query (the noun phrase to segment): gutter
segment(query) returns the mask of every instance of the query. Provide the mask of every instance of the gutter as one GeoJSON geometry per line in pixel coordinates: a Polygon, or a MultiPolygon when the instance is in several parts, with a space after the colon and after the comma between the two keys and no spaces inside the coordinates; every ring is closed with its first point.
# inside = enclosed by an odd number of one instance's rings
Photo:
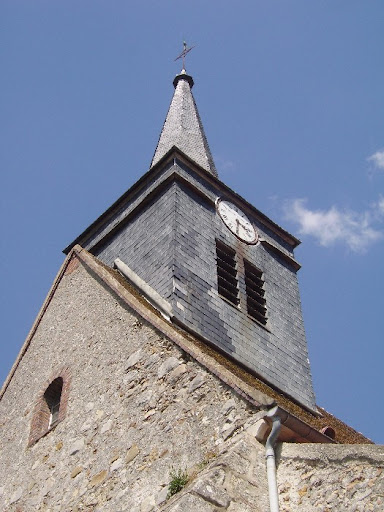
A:
{"type": "Polygon", "coordinates": [[[296,434],[301,438],[305,439],[306,442],[311,443],[335,443],[335,441],[329,437],[285,410],[278,406],[277,405],[275,415],[279,417],[282,425],[292,431],[296,434]]]}
{"type": "Polygon", "coordinates": [[[278,406],[275,406],[264,413],[261,418],[251,429],[250,433],[254,435],[259,442],[265,442],[265,452],[269,499],[270,505],[270,512],[279,512],[279,506],[277,482],[275,446],[281,432],[281,428],[285,427],[298,437],[295,441],[301,443],[303,438],[306,442],[317,443],[334,443],[334,441],[323,433],[316,430],[278,406]],[[270,428],[269,436],[266,438],[267,433],[270,428]],[[272,428],[269,427],[272,422],[272,428]]]}
{"type": "Polygon", "coordinates": [[[270,505],[270,512],[279,512],[279,507],[277,483],[276,466],[276,460],[274,447],[280,432],[281,426],[281,421],[277,413],[278,406],[268,412],[266,416],[272,420],[272,428],[265,445],[265,450],[267,473],[268,488],[270,505]]]}

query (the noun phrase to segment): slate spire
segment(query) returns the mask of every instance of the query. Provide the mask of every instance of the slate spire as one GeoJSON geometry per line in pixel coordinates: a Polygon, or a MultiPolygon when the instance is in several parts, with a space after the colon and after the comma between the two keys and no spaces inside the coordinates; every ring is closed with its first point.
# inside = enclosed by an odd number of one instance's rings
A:
{"type": "Polygon", "coordinates": [[[156,164],[174,145],[208,172],[218,178],[218,176],[208,144],[194,98],[191,90],[194,83],[193,79],[184,69],[175,78],[173,82],[175,89],[171,103],[159,140],[154,156],[152,160],[151,167],[156,164]]]}

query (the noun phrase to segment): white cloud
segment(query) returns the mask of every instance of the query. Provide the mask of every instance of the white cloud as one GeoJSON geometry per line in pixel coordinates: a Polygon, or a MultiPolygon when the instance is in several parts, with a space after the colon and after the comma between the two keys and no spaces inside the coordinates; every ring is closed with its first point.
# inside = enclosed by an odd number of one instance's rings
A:
{"type": "Polygon", "coordinates": [[[334,206],[327,210],[311,210],[306,207],[306,200],[302,199],[296,199],[286,203],[284,208],[286,218],[298,224],[299,226],[299,234],[313,236],[323,246],[328,247],[338,243],[345,243],[353,252],[364,252],[370,244],[382,238],[384,233],[375,227],[374,223],[382,221],[384,217],[384,198],[380,197],[378,201],[372,205],[370,209],[362,213],[351,211],[342,211],[334,206]]]}
{"type": "Polygon", "coordinates": [[[367,160],[373,162],[374,166],[379,169],[382,170],[384,170],[384,149],[382,150],[380,150],[370,156],[367,160]]]}
{"type": "Polygon", "coordinates": [[[377,210],[381,216],[384,216],[384,197],[380,197],[377,203],[377,210]]]}
{"type": "Polygon", "coordinates": [[[378,200],[371,205],[372,218],[378,222],[383,221],[384,219],[384,197],[380,196],[378,200]]]}

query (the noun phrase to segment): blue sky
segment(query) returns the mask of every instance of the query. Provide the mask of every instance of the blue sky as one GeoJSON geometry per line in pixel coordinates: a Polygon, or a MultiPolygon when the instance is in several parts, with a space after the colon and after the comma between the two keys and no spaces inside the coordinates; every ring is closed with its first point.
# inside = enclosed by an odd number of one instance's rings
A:
{"type": "Polygon", "coordinates": [[[187,68],[196,82],[193,90],[220,178],[242,196],[303,241],[295,255],[303,266],[298,275],[317,403],[378,443],[384,443],[383,379],[384,197],[384,30],[384,4],[381,0],[276,1],[101,1],[3,0],[0,5],[0,64],[2,72],[0,106],[2,335],[0,339],[0,381],[4,380],[63,260],[62,250],[148,169],[173,91],[172,80],[181,67],[174,59],[181,50],[183,38],[196,48],[188,55],[187,68]]]}

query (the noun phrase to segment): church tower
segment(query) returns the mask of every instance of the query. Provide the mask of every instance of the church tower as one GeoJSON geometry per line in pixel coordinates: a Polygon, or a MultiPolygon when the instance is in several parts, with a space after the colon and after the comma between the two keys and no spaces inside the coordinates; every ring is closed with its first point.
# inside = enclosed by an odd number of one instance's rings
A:
{"type": "Polygon", "coordinates": [[[311,411],[315,411],[315,400],[313,391],[296,274],[299,268],[292,252],[299,241],[226,186],[219,178],[192,92],[193,79],[184,69],[173,81],[175,90],[149,171],[66,249],[66,254],[77,243],[110,267],[122,262],[141,279],[156,291],[168,304],[172,322],[191,332],[246,367],[277,390],[289,396],[311,411]]]}
{"type": "Polygon", "coordinates": [[[296,274],[300,267],[293,255],[299,241],[220,181],[192,93],[193,79],[184,69],[173,80],[174,94],[149,170],[65,250],[66,258],[0,392],[0,509],[9,512],[49,511],[98,512],[243,512],[282,511],[314,512],[318,510],[382,510],[382,472],[384,450],[374,451],[367,439],[315,404],[296,274]],[[281,443],[275,465],[275,442],[281,443]]]}

